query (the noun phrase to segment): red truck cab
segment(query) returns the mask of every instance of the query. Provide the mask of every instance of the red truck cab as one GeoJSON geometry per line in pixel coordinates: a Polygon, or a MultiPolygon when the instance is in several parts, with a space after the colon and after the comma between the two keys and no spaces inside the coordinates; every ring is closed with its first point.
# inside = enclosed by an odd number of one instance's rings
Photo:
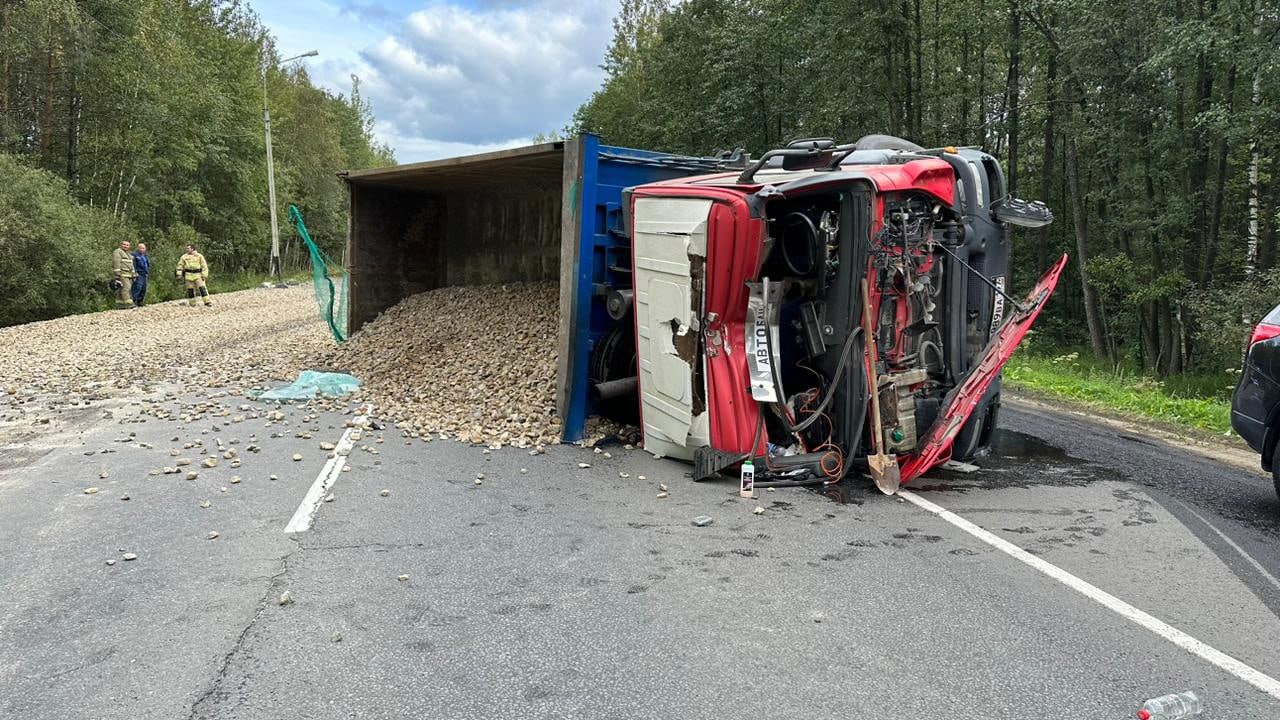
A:
{"type": "Polygon", "coordinates": [[[998,163],[980,150],[951,148],[928,151],[895,138],[871,136],[852,146],[810,139],[768,153],[747,169],[632,187],[626,199],[632,251],[633,308],[641,424],[646,451],[694,462],[696,479],[712,478],[751,457],[762,483],[833,482],[866,465],[868,456],[889,457],[905,482],[952,457],[970,458],[989,440],[999,406],[999,370],[1047,299],[1066,259],[1060,260],[1024,303],[1007,295],[1010,225],[1040,226],[1053,220],[1046,207],[1006,198],[998,163]]]}

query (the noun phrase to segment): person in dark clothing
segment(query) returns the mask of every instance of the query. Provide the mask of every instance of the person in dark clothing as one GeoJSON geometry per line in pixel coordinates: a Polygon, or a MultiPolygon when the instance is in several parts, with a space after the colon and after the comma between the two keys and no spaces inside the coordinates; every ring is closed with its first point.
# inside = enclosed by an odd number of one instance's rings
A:
{"type": "Polygon", "coordinates": [[[135,307],[143,307],[147,290],[149,273],[150,268],[146,245],[140,242],[132,256],[135,275],[131,288],[131,296],[135,307]]]}

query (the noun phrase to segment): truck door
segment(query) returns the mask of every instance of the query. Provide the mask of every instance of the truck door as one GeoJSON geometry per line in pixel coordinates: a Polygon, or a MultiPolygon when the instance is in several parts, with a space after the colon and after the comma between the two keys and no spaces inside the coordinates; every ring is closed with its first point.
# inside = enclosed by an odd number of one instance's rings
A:
{"type": "Polygon", "coordinates": [[[656,455],[692,460],[695,449],[710,443],[702,352],[701,325],[708,224],[712,199],[645,197],[636,199],[633,233],[634,286],[641,409],[645,449],[656,455]]]}

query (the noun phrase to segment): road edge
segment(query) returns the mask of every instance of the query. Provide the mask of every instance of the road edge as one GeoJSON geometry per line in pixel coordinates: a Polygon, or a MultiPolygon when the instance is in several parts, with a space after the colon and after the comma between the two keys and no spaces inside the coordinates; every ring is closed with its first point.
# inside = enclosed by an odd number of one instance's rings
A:
{"type": "Polygon", "coordinates": [[[1028,395],[1023,392],[1006,389],[1000,402],[1014,407],[1071,416],[1131,434],[1140,434],[1142,438],[1157,442],[1269,478],[1269,474],[1262,470],[1258,454],[1246,448],[1202,432],[1191,432],[1132,416],[1101,411],[1096,407],[1028,395]]]}

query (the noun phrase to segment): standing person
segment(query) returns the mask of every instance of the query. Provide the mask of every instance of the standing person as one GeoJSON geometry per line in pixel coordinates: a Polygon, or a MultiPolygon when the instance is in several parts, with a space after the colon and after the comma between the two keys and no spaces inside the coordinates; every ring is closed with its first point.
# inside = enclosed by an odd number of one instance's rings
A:
{"type": "Polygon", "coordinates": [[[212,302],[209,298],[206,283],[209,272],[208,265],[203,255],[197,252],[194,245],[187,244],[185,253],[179,260],[177,266],[177,276],[185,282],[187,305],[196,306],[195,297],[197,290],[205,306],[211,306],[212,302]]]}
{"type": "Polygon", "coordinates": [[[145,243],[139,243],[132,257],[135,276],[131,289],[132,300],[135,307],[143,307],[147,290],[150,265],[145,243]]]}
{"type": "Polygon", "coordinates": [[[113,271],[114,279],[118,285],[116,289],[116,309],[128,309],[134,307],[131,291],[133,280],[135,276],[134,263],[130,252],[131,244],[128,240],[121,242],[118,248],[113,251],[113,271]]]}

